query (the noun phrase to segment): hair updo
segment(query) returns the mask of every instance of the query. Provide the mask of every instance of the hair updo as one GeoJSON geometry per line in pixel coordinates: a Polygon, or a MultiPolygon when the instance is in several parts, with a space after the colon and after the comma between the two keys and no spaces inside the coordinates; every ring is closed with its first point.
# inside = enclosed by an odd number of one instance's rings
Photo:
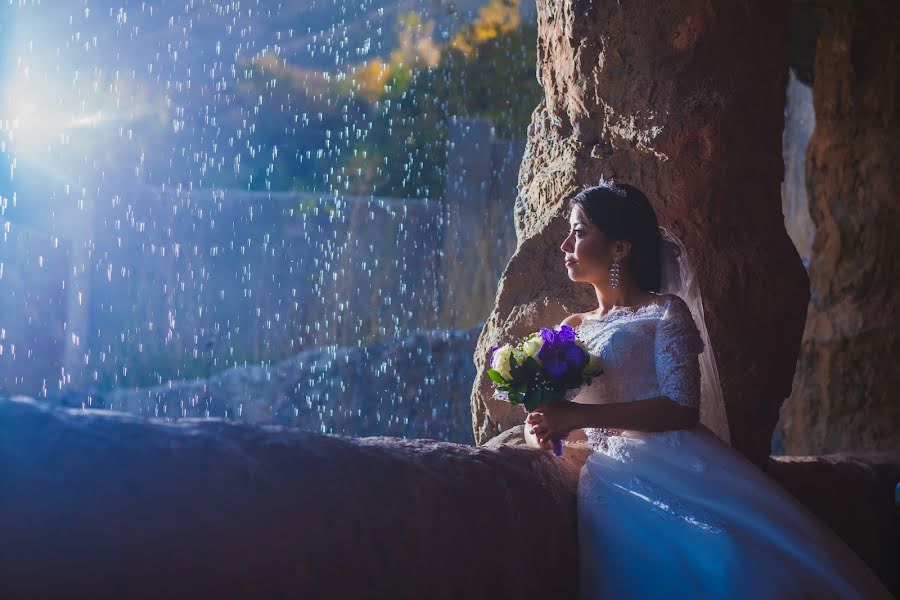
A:
{"type": "Polygon", "coordinates": [[[584,189],[569,201],[569,209],[579,206],[593,224],[613,241],[631,241],[631,249],[626,261],[632,277],[643,290],[658,293],[660,289],[660,273],[661,269],[659,253],[661,240],[657,218],[650,202],[642,192],[633,186],[613,181],[607,181],[601,178],[599,185],[584,189]]]}

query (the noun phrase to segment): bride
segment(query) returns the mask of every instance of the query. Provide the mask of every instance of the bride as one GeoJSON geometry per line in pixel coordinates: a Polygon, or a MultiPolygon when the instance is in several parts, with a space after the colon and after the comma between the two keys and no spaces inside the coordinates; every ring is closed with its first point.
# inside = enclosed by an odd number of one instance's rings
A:
{"type": "MultiPolygon", "coordinates": [[[[553,438],[583,439],[592,450],[580,473],[577,502],[581,598],[818,598],[892,598],[877,577],[832,531],[771,479],[699,422],[703,338],[683,297],[660,293],[663,235],[647,197],[631,185],[602,181],[571,199],[570,232],[561,245],[570,279],[594,286],[599,306],[595,311],[568,316],[561,324],[570,325],[604,367],[604,374],[576,392],[573,401],[541,405],[526,416],[525,437],[530,446],[550,450],[553,438]]],[[[716,377],[714,368],[704,370],[704,378],[716,377]]]]}

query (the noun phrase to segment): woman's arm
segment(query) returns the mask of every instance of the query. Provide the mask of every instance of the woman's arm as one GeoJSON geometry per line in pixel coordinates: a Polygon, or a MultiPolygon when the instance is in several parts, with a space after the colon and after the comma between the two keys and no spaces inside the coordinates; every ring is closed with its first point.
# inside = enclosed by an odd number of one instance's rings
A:
{"type": "Polygon", "coordinates": [[[677,403],[666,396],[658,396],[635,401],[600,404],[592,404],[569,402],[557,402],[540,406],[526,418],[525,434],[530,446],[543,448],[554,439],[568,433],[585,427],[653,432],[690,428],[699,421],[699,413],[696,408],[677,403]],[[536,444],[532,442],[529,436],[536,438],[536,444]]]}
{"type": "MultiPolygon", "coordinates": [[[[697,356],[704,348],[686,303],[677,296],[671,296],[666,303],[666,309],[657,329],[654,344],[656,368],[659,379],[659,395],[641,400],[607,403],[585,403],[563,402],[539,406],[536,411],[544,414],[535,418],[537,442],[583,428],[598,428],[654,432],[689,428],[699,422],[699,400],[700,376],[697,356]]],[[[574,325],[580,322],[581,315],[572,315],[562,323],[574,325]]]]}
{"type": "Polygon", "coordinates": [[[677,403],[666,396],[662,395],[636,401],[601,404],[588,404],[574,403],[569,407],[571,415],[567,426],[573,429],[588,427],[653,432],[689,428],[699,421],[698,409],[677,403]]]}

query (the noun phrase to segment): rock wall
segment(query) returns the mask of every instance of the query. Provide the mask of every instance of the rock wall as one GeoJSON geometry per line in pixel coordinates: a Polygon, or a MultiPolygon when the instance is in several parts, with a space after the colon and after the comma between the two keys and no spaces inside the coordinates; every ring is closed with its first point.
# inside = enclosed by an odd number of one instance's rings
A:
{"type": "MultiPolygon", "coordinates": [[[[344,196],[337,201],[315,194],[201,190],[190,193],[134,185],[105,203],[99,195],[88,199],[92,215],[77,239],[5,222],[12,235],[0,235],[0,331],[0,393],[38,396],[66,386],[144,387],[162,382],[207,375],[241,363],[283,359],[303,350],[334,344],[349,345],[405,336],[409,331],[442,327],[437,309],[442,299],[440,245],[443,209],[439,202],[344,196]],[[77,266],[78,295],[70,295],[77,266]],[[43,316],[21,324],[23,314],[43,316]],[[62,372],[55,355],[65,354],[62,372]],[[80,338],[72,351],[72,337],[80,338]]],[[[506,257],[486,257],[484,263],[502,266],[506,257]]]]}
{"type": "MultiPolygon", "coordinates": [[[[524,149],[524,141],[510,141],[495,138],[490,119],[454,117],[449,124],[445,199],[442,203],[442,244],[437,260],[440,265],[440,295],[434,313],[442,327],[466,329],[482,323],[491,310],[502,270],[515,248],[516,234],[511,211],[515,192],[518,169],[524,149]]],[[[424,241],[425,246],[433,246],[433,241],[424,241]]]]}
{"type": "Polygon", "coordinates": [[[900,74],[900,6],[896,2],[864,1],[834,5],[825,19],[817,47],[813,93],[816,125],[809,147],[806,174],[810,211],[815,227],[810,268],[811,300],[792,395],[782,409],[780,427],[788,454],[814,454],[844,450],[900,449],[900,404],[896,397],[900,382],[897,358],[900,354],[900,246],[900,94],[896,91],[900,74]]]}
{"type": "Polygon", "coordinates": [[[64,216],[76,225],[49,235],[43,223],[32,227],[6,221],[0,234],[0,393],[42,396],[65,387],[147,387],[170,380],[205,377],[231,366],[287,359],[301,351],[333,345],[369,345],[385,339],[403,339],[422,329],[469,329],[484,322],[493,305],[498,279],[516,244],[511,211],[523,142],[495,139],[487,120],[463,128],[461,118],[451,131],[450,142],[459,142],[477,131],[486,143],[451,149],[445,200],[344,196],[336,198],[312,193],[201,190],[184,192],[134,185],[116,188],[111,202],[99,193],[87,199],[88,215],[64,216]]]}
{"type": "MultiPolygon", "coordinates": [[[[568,313],[594,308],[592,288],[568,281],[559,247],[568,225],[563,202],[602,175],[626,180],[648,193],[661,223],[683,240],[700,281],[706,320],[719,371],[732,444],[757,464],[765,464],[779,407],[790,393],[808,298],[808,279],[796,250],[786,232],[781,211],[780,185],[784,169],[781,149],[788,62],[788,3],[698,2],[671,3],[570,0],[538,0],[538,75],[546,97],[534,112],[520,174],[516,209],[517,249],[501,277],[496,306],[480,336],[476,360],[478,375],[472,390],[473,424],[479,444],[522,421],[525,411],[491,399],[492,385],[484,373],[492,346],[561,320],[568,313]]],[[[707,423],[714,431],[722,424],[707,423]]]]}

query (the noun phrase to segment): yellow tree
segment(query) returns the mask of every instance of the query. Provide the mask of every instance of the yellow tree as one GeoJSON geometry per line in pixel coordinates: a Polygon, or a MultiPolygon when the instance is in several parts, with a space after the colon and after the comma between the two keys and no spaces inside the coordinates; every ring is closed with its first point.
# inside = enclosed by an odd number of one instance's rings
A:
{"type": "Polygon", "coordinates": [[[474,22],[459,29],[452,39],[451,46],[459,50],[469,58],[473,55],[477,47],[485,42],[507,34],[517,29],[520,25],[519,6],[519,0],[492,0],[479,10],[479,16],[474,22]]]}

